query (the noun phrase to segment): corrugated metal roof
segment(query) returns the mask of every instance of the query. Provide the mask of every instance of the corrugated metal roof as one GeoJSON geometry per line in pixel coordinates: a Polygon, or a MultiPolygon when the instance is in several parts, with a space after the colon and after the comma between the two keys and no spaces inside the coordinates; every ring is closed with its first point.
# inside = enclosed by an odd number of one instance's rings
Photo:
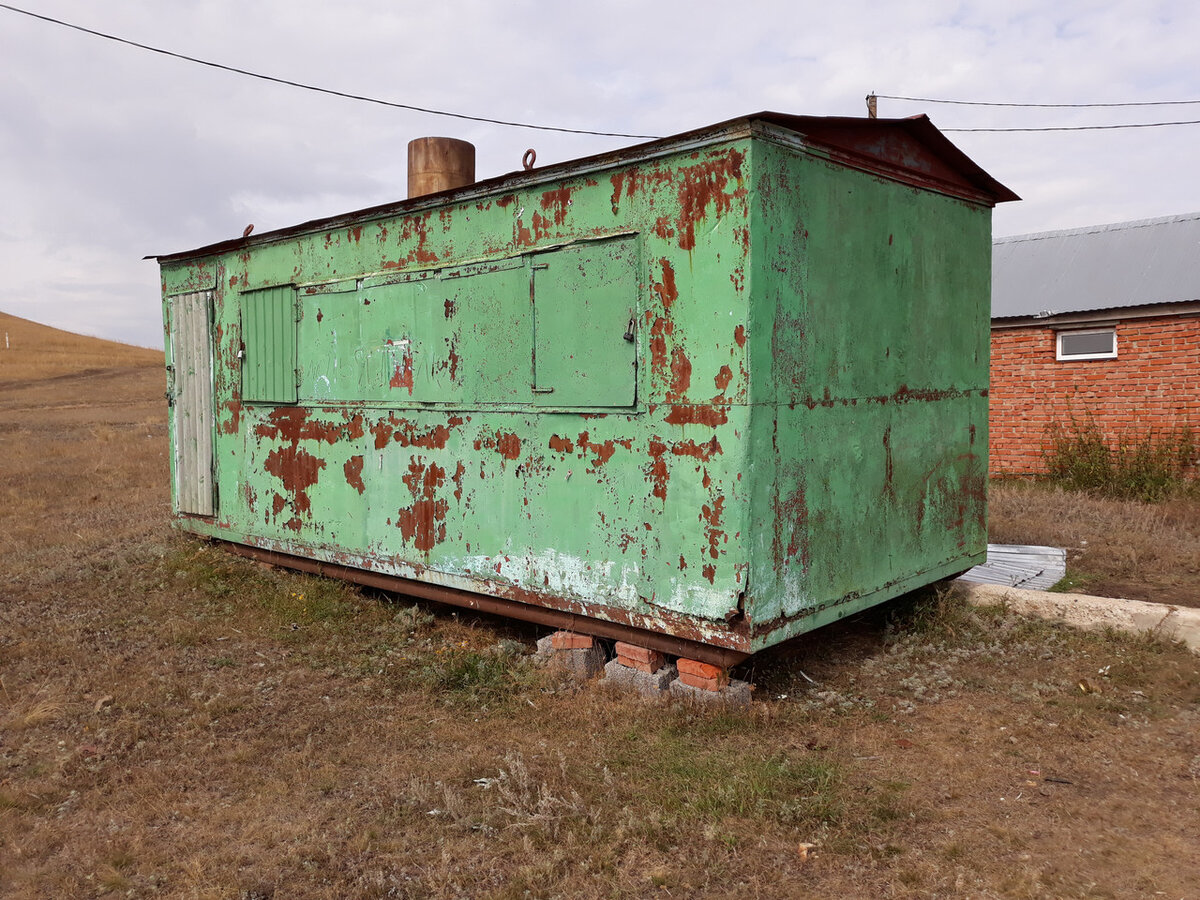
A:
{"type": "Polygon", "coordinates": [[[1031,545],[1001,545],[989,544],[987,548],[987,561],[960,576],[960,580],[977,583],[986,583],[1040,590],[1048,589],[1064,577],[1066,569],[1066,550],[1059,548],[1031,545]]]}
{"type": "Polygon", "coordinates": [[[1057,314],[1200,300],[1200,212],[1183,215],[996,239],[993,244],[992,317],[1001,318],[1057,314]]]}

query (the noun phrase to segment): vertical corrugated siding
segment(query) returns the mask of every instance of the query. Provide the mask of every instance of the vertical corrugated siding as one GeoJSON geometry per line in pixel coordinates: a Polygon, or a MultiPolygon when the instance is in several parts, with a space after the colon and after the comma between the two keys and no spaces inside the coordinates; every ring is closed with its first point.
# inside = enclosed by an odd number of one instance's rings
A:
{"type": "Polygon", "coordinates": [[[243,367],[243,400],[251,402],[293,403],[297,401],[295,289],[290,286],[285,286],[243,294],[243,337],[246,354],[243,367]]]}
{"type": "Polygon", "coordinates": [[[175,296],[171,301],[172,362],[174,367],[173,410],[174,455],[176,508],[178,512],[205,515],[214,515],[213,464],[213,392],[210,320],[211,292],[205,291],[175,296]]]}

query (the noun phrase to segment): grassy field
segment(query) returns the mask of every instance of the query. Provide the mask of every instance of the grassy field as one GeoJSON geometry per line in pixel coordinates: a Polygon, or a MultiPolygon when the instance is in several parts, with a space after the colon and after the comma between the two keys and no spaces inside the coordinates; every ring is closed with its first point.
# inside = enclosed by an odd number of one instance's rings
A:
{"type": "MultiPolygon", "coordinates": [[[[560,680],[525,656],[540,632],[529,627],[260,567],[170,532],[161,356],[135,354],[98,371],[0,377],[0,870],[0,897],[356,898],[927,897],[1192,897],[1200,880],[1200,659],[1175,647],[1127,637],[1081,634],[993,610],[971,610],[952,594],[908,598],[761,655],[741,673],[758,685],[752,710],[727,714],[647,702],[560,680]]],[[[1109,503],[1002,485],[995,503],[997,539],[1083,547],[1073,563],[1083,574],[1194,592],[1197,509],[1109,503]]]]}
{"type": "Polygon", "coordinates": [[[159,351],[93,338],[83,337],[0,312],[0,382],[7,385],[28,380],[42,380],[62,375],[77,376],[84,373],[109,369],[115,367],[162,365],[163,354],[159,351]]]}

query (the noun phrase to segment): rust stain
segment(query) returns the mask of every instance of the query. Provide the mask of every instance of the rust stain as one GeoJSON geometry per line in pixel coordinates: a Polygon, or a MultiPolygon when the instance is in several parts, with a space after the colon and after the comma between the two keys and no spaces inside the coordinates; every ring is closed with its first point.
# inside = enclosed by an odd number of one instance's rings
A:
{"type": "Polygon", "coordinates": [[[385,269],[404,269],[414,265],[430,265],[439,261],[439,255],[428,248],[428,224],[433,212],[432,210],[421,214],[416,214],[405,218],[402,222],[397,241],[400,246],[416,243],[405,256],[393,261],[384,261],[381,266],[385,269]]]}
{"type": "Polygon", "coordinates": [[[427,552],[446,538],[445,516],[448,510],[448,500],[436,497],[436,492],[445,483],[445,470],[435,463],[424,464],[419,457],[411,457],[409,471],[402,479],[413,495],[414,503],[410,506],[398,510],[396,524],[406,542],[411,542],[418,551],[427,552]]]}
{"type": "Polygon", "coordinates": [[[343,412],[343,422],[323,421],[309,418],[310,409],[298,407],[281,407],[273,410],[268,417],[269,423],[259,423],[255,428],[255,436],[262,438],[280,439],[295,444],[302,440],[323,441],[332,444],[340,440],[356,440],[364,436],[363,417],[359,414],[352,416],[343,412]]]}
{"type": "Polygon", "coordinates": [[[364,463],[364,457],[361,455],[356,455],[349,458],[343,467],[346,481],[348,485],[357,490],[361,496],[365,491],[365,485],[362,479],[362,474],[364,463]]]}
{"type": "Polygon", "coordinates": [[[557,435],[552,435],[549,440],[549,445],[551,449],[558,453],[569,454],[574,451],[574,446],[572,442],[569,438],[564,438],[557,435]]]}
{"type": "Polygon", "coordinates": [[[307,490],[317,483],[320,471],[327,465],[325,461],[294,445],[277,448],[268,455],[264,465],[266,471],[281,479],[285,491],[290,495],[292,507],[296,514],[286,525],[294,530],[299,530],[300,524],[299,514],[308,514],[311,518],[311,502],[307,490]]]}
{"type": "Polygon", "coordinates": [[[710,584],[715,584],[716,567],[711,564],[707,564],[702,567],[702,575],[708,580],[710,584]]]}
{"type": "Polygon", "coordinates": [[[610,200],[613,214],[617,214],[619,210],[619,204],[624,184],[625,177],[624,173],[619,172],[612,175],[610,179],[613,189],[610,200]]]}
{"type": "Polygon", "coordinates": [[[739,348],[744,348],[746,341],[746,334],[744,325],[738,324],[734,330],[734,338],[739,348]]]}
{"type": "Polygon", "coordinates": [[[474,449],[479,450],[486,448],[493,450],[506,460],[517,460],[521,453],[521,439],[514,433],[496,432],[495,435],[474,440],[474,449]]]}
{"type": "Polygon", "coordinates": [[[555,190],[547,191],[542,194],[540,202],[543,210],[552,213],[554,225],[562,225],[565,221],[575,188],[566,187],[555,190]]]}
{"type": "Polygon", "coordinates": [[[674,325],[670,320],[662,317],[656,317],[651,325],[649,343],[651,354],[651,369],[655,374],[665,377],[668,369],[668,360],[666,346],[666,338],[674,333],[674,325]]]}
{"type": "Polygon", "coordinates": [[[751,242],[751,229],[747,226],[735,226],[734,231],[735,240],[740,243],[744,252],[748,254],[750,250],[751,242]]]}
{"type": "Polygon", "coordinates": [[[518,436],[513,433],[502,434],[497,432],[496,439],[496,449],[505,459],[514,460],[520,456],[521,448],[521,442],[518,436]]]}
{"type": "Polygon", "coordinates": [[[610,439],[600,443],[589,442],[589,432],[585,431],[579,434],[576,442],[581,453],[593,453],[597,455],[591,461],[591,467],[600,468],[610,460],[614,454],[618,445],[630,450],[632,446],[632,439],[610,439]]]}
{"type": "Polygon", "coordinates": [[[724,496],[717,496],[711,505],[706,504],[702,506],[700,520],[706,523],[705,531],[708,544],[708,555],[713,559],[719,559],[719,545],[725,537],[724,533],[720,528],[724,504],[724,496]]]}
{"type": "Polygon", "coordinates": [[[731,210],[733,199],[743,197],[746,189],[741,185],[742,175],[741,169],[745,154],[740,151],[731,149],[705,163],[680,170],[679,174],[682,180],[679,190],[678,198],[680,213],[677,223],[680,249],[691,251],[695,248],[695,225],[707,215],[709,206],[713,206],[715,215],[719,217],[731,210]],[[738,181],[738,187],[732,192],[727,191],[726,186],[731,179],[738,181]]]}
{"type": "Polygon", "coordinates": [[[302,440],[333,444],[340,440],[358,440],[365,435],[362,416],[342,413],[342,421],[325,421],[310,417],[310,410],[302,408],[278,408],[269,413],[268,422],[256,425],[255,435],[260,438],[281,440],[284,445],[271,450],[264,462],[264,470],[280,479],[288,499],[276,492],[273,499],[273,516],[278,517],[285,507],[289,497],[294,515],[283,525],[297,532],[303,524],[302,515],[311,518],[311,502],[308,491],[318,480],[321,469],[326,466],[326,461],[298,446],[302,440]]]}
{"type": "Polygon", "coordinates": [[[671,410],[664,419],[666,423],[676,425],[686,425],[693,424],[706,425],[714,428],[720,425],[727,423],[728,419],[726,408],[721,406],[697,405],[677,404],[672,406],[671,410]]]}
{"type": "Polygon", "coordinates": [[[394,425],[387,421],[381,421],[371,425],[370,430],[375,439],[374,443],[375,449],[380,450],[386,447],[391,438],[394,429],[394,425]]]}
{"type": "Polygon", "coordinates": [[[660,298],[665,310],[669,311],[671,307],[678,298],[678,291],[676,283],[674,270],[668,259],[662,257],[660,261],[662,269],[662,282],[654,285],[653,288],[660,298]]]}
{"type": "Polygon", "coordinates": [[[403,447],[418,447],[428,449],[444,449],[447,445],[451,430],[462,425],[465,420],[460,416],[449,416],[445,423],[423,429],[411,421],[389,414],[386,419],[382,419],[370,425],[369,430],[374,438],[374,446],[376,450],[382,450],[392,441],[403,447]]]}
{"type": "Polygon", "coordinates": [[[988,396],[988,390],[932,389],[912,389],[902,384],[893,394],[854,398],[833,398],[828,388],[824,389],[823,394],[819,399],[809,395],[799,401],[809,409],[818,407],[831,408],[835,406],[853,406],[859,403],[871,403],[879,405],[904,404],[911,402],[931,402],[968,397],[972,395],[983,397],[988,396]]]}
{"type": "MultiPolygon", "coordinates": [[[[695,225],[707,216],[711,207],[718,217],[730,211],[734,200],[745,198],[746,192],[742,178],[743,152],[730,149],[713,153],[708,160],[682,169],[661,168],[644,171],[636,166],[611,176],[612,191],[610,200],[613,213],[617,215],[622,197],[630,198],[648,186],[676,185],[678,214],[673,233],[669,232],[667,223],[660,219],[653,228],[658,237],[676,236],[679,248],[690,251],[695,248],[695,225]],[[727,186],[731,180],[736,182],[736,187],[730,191],[727,186]]],[[[695,153],[691,158],[699,160],[701,154],[695,153]]]]}
{"type": "Polygon", "coordinates": [[[460,460],[457,464],[455,472],[451,479],[455,485],[455,489],[453,494],[457,502],[461,502],[463,491],[463,480],[466,470],[463,463],[460,460]]]}
{"type": "Polygon", "coordinates": [[[406,352],[403,357],[402,364],[395,366],[394,372],[389,381],[390,388],[407,388],[409,395],[413,394],[414,385],[413,364],[412,354],[406,352]]]}
{"type": "Polygon", "coordinates": [[[714,382],[717,389],[723,393],[728,387],[732,381],[732,371],[728,365],[722,365],[717,374],[714,378],[714,382]]]}
{"type": "Polygon", "coordinates": [[[776,524],[772,541],[773,558],[777,567],[783,567],[795,561],[798,556],[802,570],[807,571],[810,563],[810,551],[808,543],[808,509],[806,499],[806,486],[804,471],[790,473],[797,477],[793,490],[784,497],[777,498],[774,503],[776,524]],[[786,547],[783,541],[785,533],[787,537],[786,547]]]}
{"type": "Polygon", "coordinates": [[[672,454],[679,457],[687,456],[706,463],[715,456],[722,454],[723,450],[715,435],[708,442],[699,444],[691,440],[675,442],[671,448],[672,454]]]}
{"type": "Polygon", "coordinates": [[[676,346],[672,351],[670,368],[671,374],[671,379],[666,396],[667,402],[676,402],[684,399],[691,383],[691,364],[682,346],[676,346]]]}
{"type": "Polygon", "coordinates": [[[652,484],[652,495],[665,502],[667,495],[667,487],[670,475],[665,456],[667,449],[666,444],[658,440],[650,440],[648,447],[651,463],[648,476],[652,484]]]}
{"type": "Polygon", "coordinates": [[[428,449],[444,449],[448,441],[451,428],[463,423],[459,417],[451,417],[446,424],[438,424],[422,431],[411,421],[389,415],[389,424],[395,429],[391,439],[403,447],[416,447],[428,449]]]}
{"type": "Polygon", "coordinates": [[[451,319],[455,315],[457,308],[455,301],[447,298],[444,302],[444,317],[447,319],[451,319]]]}
{"type": "Polygon", "coordinates": [[[218,432],[225,435],[234,435],[238,433],[242,409],[242,405],[239,399],[235,398],[221,404],[230,415],[218,424],[218,432]]]}

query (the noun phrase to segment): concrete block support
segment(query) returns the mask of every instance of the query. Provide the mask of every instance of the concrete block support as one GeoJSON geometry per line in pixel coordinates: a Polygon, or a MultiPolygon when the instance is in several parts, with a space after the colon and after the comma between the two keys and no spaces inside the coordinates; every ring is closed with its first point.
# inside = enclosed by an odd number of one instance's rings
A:
{"type": "Polygon", "coordinates": [[[750,708],[753,687],[749,683],[731,678],[719,689],[692,686],[680,678],[670,683],[669,691],[671,695],[680,699],[702,705],[724,705],[736,708],[750,708]]]}
{"type": "Polygon", "coordinates": [[[653,673],[649,673],[637,668],[625,665],[619,657],[611,660],[604,667],[605,674],[601,683],[607,686],[623,690],[633,691],[644,696],[658,696],[664,694],[676,677],[677,671],[674,665],[664,664],[653,673]]]}
{"type": "Polygon", "coordinates": [[[560,631],[541,639],[537,643],[537,657],[551,665],[562,668],[580,680],[586,680],[599,675],[603,671],[606,657],[603,649],[592,636],[560,631]]]}

